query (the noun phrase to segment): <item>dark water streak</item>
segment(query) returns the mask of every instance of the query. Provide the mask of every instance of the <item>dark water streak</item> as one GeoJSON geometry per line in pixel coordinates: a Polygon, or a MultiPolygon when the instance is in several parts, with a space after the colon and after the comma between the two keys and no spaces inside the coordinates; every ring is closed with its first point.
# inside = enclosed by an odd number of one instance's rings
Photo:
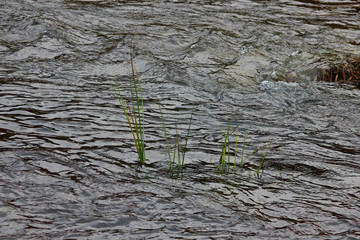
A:
{"type": "MultiPolygon", "coordinates": [[[[171,238],[194,239],[357,239],[360,235],[360,178],[359,118],[360,91],[353,87],[314,82],[317,69],[349,56],[360,55],[360,4],[356,1],[254,1],[100,1],[63,0],[49,1],[0,1],[0,238],[35,239],[166,239],[171,238]],[[129,47],[135,31],[134,60],[141,76],[146,108],[147,162],[144,167],[137,167],[136,154],[128,130],[108,81],[117,75],[124,89],[128,89],[129,47]],[[247,129],[246,153],[274,139],[260,178],[247,177],[251,164],[245,164],[245,170],[220,176],[214,168],[221,150],[219,122],[224,123],[232,118],[242,133],[247,129]],[[170,175],[158,103],[162,106],[170,134],[176,134],[175,122],[184,137],[191,110],[196,108],[184,173],[180,179],[170,175]]],[[[259,164],[261,157],[259,153],[250,161],[259,164]]]]}

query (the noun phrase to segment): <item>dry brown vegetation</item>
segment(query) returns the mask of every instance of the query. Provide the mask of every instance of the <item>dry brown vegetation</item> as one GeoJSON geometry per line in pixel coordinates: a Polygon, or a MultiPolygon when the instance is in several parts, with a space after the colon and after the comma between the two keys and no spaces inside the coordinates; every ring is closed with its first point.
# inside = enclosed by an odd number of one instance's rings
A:
{"type": "Polygon", "coordinates": [[[352,84],[360,88],[360,57],[355,57],[353,58],[348,58],[340,63],[338,64],[332,64],[328,67],[326,68],[321,70],[318,75],[317,80],[336,83],[343,83],[352,84]]]}

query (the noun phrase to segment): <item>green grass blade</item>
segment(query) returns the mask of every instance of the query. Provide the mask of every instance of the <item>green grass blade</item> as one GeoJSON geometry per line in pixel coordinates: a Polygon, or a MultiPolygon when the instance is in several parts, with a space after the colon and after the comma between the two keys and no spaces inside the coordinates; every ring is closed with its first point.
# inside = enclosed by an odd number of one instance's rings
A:
{"type": "Polygon", "coordinates": [[[139,124],[140,124],[139,128],[141,139],[141,147],[144,151],[143,152],[143,156],[145,160],[145,140],[144,135],[145,137],[144,120],[144,112],[143,95],[141,86],[140,81],[136,67],[134,66],[138,82],[138,85],[140,93],[141,106],[141,110],[140,109],[140,105],[138,101],[137,102],[138,110],[138,114],[139,124]],[[141,115],[140,113],[141,112],[141,115]]]}
{"type": "Polygon", "coordinates": [[[178,148],[180,148],[179,141],[178,129],[177,125],[177,121],[175,121],[176,136],[175,145],[173,160],[173,165],[176,157],[178,158],[178,171],[180,167],[179,160],[180,162],[179,158],[180,160],[179,153],[180,149],[178,148]]]}
{"type": "MultiPolygon", "coordinates": [[[[224,157],[226,157],[226,146],[228,149],[227,148],[228,162],[228,167],[229,169],[230,155],[230,130],[232,123],[233,120],[232,119],[228,125],[228,127],[225,139],[225,143],[224,147],[225,149],[225,153],[224,157]]],[[[225,164],[225,161],[224,162],[225,164]]]]}
{"type": "Polygon", "coordinates": [[[238,140],[238,136],[239,128],[237,127],[236,139],[235,150],[234,156],[235,154],[234,159],[234,174],[236,170],[236,165],[237,151],[238,140]]]}
{"type": "Polygon", "coordinates": [[[129,107],[122,96],[120,89],[119,84],[115,76],[115,85],[110,81],[112,87],[122,108],[124,114],[128,122],[129,127],[131,131],[136,148],[140,162],[143,163],[145,160],[145,140],[144,117],[144,113],[143,96],[141,88],[141,84],[137,70],[133,62],[132,45],[134,36],[131,41],[130,52],[130,58],[131,72],[129,73],[130,87],[130,96],[129,107]],[[139,109],[141,105],[141,110],[139,109]]]}
{"type": "Polygon", "coordinates": [[[168,150],[168,154],[170,166],[171,168],[171,172],[173,172],[172,161],[171,157],[169,144],[167,135],[166,131],[166,127],[165,124],[164,119],[160,105],[159,104],[159,108],[161,115],[162,121],[164,129],[165,136],[168,150]]]}
{"type": "Polygon", "coordinates": [[[245,122],[245,124],[244,137],[242,150],[242,154],[241,159],[240,167],[241,169],[244,163],[244,158],[245,146],[246,136],[246,132],[247,126],[245,122]]]}
{"type": "Polygon", "coordinates": [[[229,170],[230,162],[230,135],[228,135],[228,142],[227,140],[228,144],[227,146],[228,148],[227,152],[228,158],[227,171],[229,170]]]}
{"type": "MultiPolygon", "coordinates": [[[[117,79],[115,75],[115,85],[109,80],[110,83],[115,93],[120,104],[124,114],[128,122],[129,127],[131,131],[136,148],[139,157],[140,159],[140,149],[137,141],[137,137],[135,136],[135,132],[132,126],[132,125],[129,114],[126,108],[125,100],[124,100],[120,91],[120,88],[117,79]]],[[[141,162],[141,159],[140,160],[141,162]]]]}
{"type": "Polygon", "coordinates": [[[190,118],[189,125],[186,138],[185,143],[185,145],[183,151],[183,156],[181,164],[181,171],[183,168],[184,164],[185,156],[187,149],[187,145],[190,132],[192,120],[194,111],[194,107],[192,110],[192,112],[190,118]]]}
{"type": "Polygon", "coordinates": [[[230,148],[230,141],[229,143],[230,135],[230,131],[231,125],[233,120],[232,119],[228,125],[227,130],[224,137],[224,141],[222,140],[221,121],[220,124],[221,139],[222,145],[222,151],[219,162],[218,166],[221,172],[222,171],[226,168],[225,167],[226,156],[228,156],[228,164],[229,166],[229,162],[230,154],[229,156],[230,148]]]}
{"type": "Polygon", "coordinates": [[[256,175],[259,176],[259,173],[261,169],[265,159],[267,153],[272,143],[272,140],[271,140],[267,148],[260,164],[257,170],[256,175]]]}

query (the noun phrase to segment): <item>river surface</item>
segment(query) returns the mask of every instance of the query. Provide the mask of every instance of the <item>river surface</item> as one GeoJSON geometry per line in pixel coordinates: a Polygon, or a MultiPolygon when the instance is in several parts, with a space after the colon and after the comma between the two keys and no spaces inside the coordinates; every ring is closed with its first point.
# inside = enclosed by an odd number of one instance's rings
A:
{"type": "Polygon", "coordinates": [[[315,82],[317,70],[347,57],[360,55],[360,2],[356,0],[230,0],[190,1],[52,0],[0,0],[0,239],[360,239],[360,90],[352,86],[315,82]],[[144,96],[146,143],[146,163],[140,167],[126,120],[109,83],[116,75],[125,96],[128,96],[129,52],[132,40],[134,61],[140,76],[144,96]],[[240,170],[239,160],[235,171],[221,174],[216,167],[221,153],[222,133],[232,118],[231,149],[235,148],[235,126],[239,127],[239,142],[243,142],[243,136],[246,130],[245,155],[273,140],[259,176],[254,175],[266,149],[259,150],[240,170]],[[184,141],[192,108],[194,112],[183,174],[171,173],[158,103],[162,108],[171,146],[175,142],[176,128],[184,141]]]}

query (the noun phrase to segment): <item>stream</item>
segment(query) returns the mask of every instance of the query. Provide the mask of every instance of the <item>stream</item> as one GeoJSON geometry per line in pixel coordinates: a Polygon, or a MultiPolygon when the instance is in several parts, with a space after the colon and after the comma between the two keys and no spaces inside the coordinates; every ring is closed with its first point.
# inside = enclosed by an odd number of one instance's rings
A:
{"type": "Polygon", "coordinates": [[[354,86],[334,84],[316,81],[318,70],[351,56],[360,56],[360,2],[356,0],[174,0],[163,1],[82,0],[0,0],[0,239],[360,239],[360,90],[354,86]],[[124,97],[129,98],[130,49],[133,49],[133,61],[139,75],[144,98],[146,162],[139,166],[133,139],[120,105],[109,82],[117,79],[124,97]],[[170,170],[167,146],[159,105],[162,110],[172,152],[177,134],[184,145],[191,113],[194,109],[183,171],[170,170]],[[231,121],[231,158],[225,174],[217,168],[226,129],[231,121]],[[241,155],[248,156],[255,149],[271,143],[258,177],[255,173],[265,154],[265,147],[254,153],[241,167],[241,155]],[[237,165],[233,165],[235,148],[237,151],[237,165]],[[236,146],[236,128],[239,132],[236,146]]]}

